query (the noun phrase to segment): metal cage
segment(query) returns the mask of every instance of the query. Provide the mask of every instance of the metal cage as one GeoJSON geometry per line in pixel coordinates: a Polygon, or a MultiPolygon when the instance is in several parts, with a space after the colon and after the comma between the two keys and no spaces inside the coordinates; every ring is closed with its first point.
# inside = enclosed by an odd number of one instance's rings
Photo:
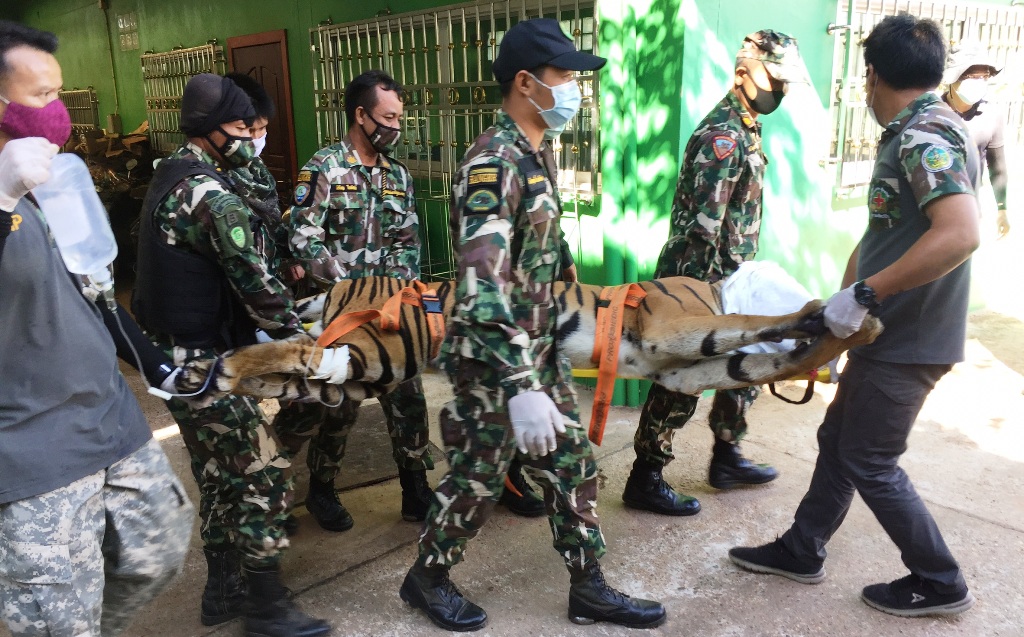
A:
{"type": "Polygon", "coordinates": [[[59,98],[69,113],[73,131],[77,133],[93,130],[97,130],[101,128],[100,124],[96,91],[91,87],[84,89],[63,90],[59,92],[59,98]]]}
{"type": "MultiPolygon", "coordinates": [[[[324,146],[338,142],[346,134],[344,88],[357,75],[371,69],[383,69],[403,85],[404,118],[397,158],[407,165],[416,180],[417,202],[424,242],[421,267],[424,278],[451,278],[454,274],[447,223],[452,174],[473,140],[490,126],[501,103],[500,89],[490,70],[505,31],[520,20],[539,17],[557,18],[580,50],[597,53],[598,43],[594,1],[507,0],[471,2],[341,24],[324,24],[311,30],[316,119],[319,142],[324,146]]],[[[576,200],[589,202],[600,190],[600,156],[598,126],[598,75],[591,73],[578,76],[585,99],[583,108],[553,145],[559,169],[559,187],[568,215],[574,214],[576,200]]]]}
{"type": "Polygon", "coordinates": [[[992,78],[988,100],[1005,111],[1007,118],[1006,145],[1024,144],[1024,93],[1018,72],[1024,68],[1024,12],[1019,8],[937,0],[841,0],[839,8],[839,20],[845,23],[830,27],[830,31],[841,31],[842,37],[836,40],[835,67],[838,71],[833,87],[832,114],[832,137],[828,161],[837,165],[835,188],[837,195],[844,196],[855,192],[870,181],[877,143],[882,130],[869,116],[865,101],[865,69],[862,43],[873,27],[885,17],[905,12],[920,17],[934,19],[948,36],[948,44],[953,45],[967,38],[980,41],[1006,71],[992,78]]]}
{"type": "Polygon", "coordinates": [[[160,53],[147,52],[141,58],[147,119],[152,147],[157,153],[170,153],[177,149],[186,139],[179,129],[181,100],[185,86],[193,76],[203,73],[223,74],[225,70],[224,48],[217,46],[215,40],[204,45],[190,48],[177,47],[170,52],[160,53]]]}

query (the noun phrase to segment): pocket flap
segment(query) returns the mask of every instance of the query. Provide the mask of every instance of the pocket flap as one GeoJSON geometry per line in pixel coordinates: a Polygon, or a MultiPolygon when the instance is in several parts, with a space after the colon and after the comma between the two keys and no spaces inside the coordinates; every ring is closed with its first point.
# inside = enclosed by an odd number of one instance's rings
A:
{"type": "Polygon", "coordinates": [[[22,584],[56,584],[69,583],[72,578],[72,572],[69,548],[68,544],[40,544],[36,543],[0,540],[0,571],[5,577],[22,584]]]}

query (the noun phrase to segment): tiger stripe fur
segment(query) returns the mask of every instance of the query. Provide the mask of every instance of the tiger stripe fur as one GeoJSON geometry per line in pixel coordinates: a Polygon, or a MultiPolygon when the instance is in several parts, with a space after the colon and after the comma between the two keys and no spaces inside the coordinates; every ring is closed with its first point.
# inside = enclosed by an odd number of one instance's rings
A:
{"type": "MultiPolygon", "coordinates": [[[[781,316],[722,314],[719,283],[708,283],[685,277],[673,277],[639,283],[648,294],[637,309],[625,312],[618,370],[619,377],[646,379],[678,392],[696,394],[707,389],[727,389],[776,382],[822,366],[851,347],[871,343],[883,331],[880,321],[868,315],[860,330],[846,340],[837,338],[823,326],[822,301],[810,301],[798,312],[781,316]],[[782,353],[748,354],[733,351],[751,343],[796,339],[802,341],[794,351],[782,353]]],[[[311,340],[262,343],[229,351],[215,361],[203,360],[189,363],[179,381],[179,390],[198,391],[211,376],[205,399],[231,393],[263,398],[337,403],[344,398],[361,400],[389,392],[402,382],[422,373],[428,364],[430,341],[424,309],[403,303],[401,327],[398,332],[382,331],[376,321],[363,325],[341,338],[332,348],[348,347],[347,370],[340,385],[308,378],[320,365],[324,351],[311,340]]],[[[597,367],[591,360],[601,286],[571,283],[555,283],[558,351],[578,370],[597,367]]],[[[400,292],[407,282],[388,277],[368,277],[336,283],[327,293],[299,302],[297,310],[304,321],[316,321],[310,333],[316,335],[341,313],[380,308],[389,297],[400,292]]],[[[441,301],[446,320],[450,318],[454,303],[451,281],[429,283],[441,301]]]]}

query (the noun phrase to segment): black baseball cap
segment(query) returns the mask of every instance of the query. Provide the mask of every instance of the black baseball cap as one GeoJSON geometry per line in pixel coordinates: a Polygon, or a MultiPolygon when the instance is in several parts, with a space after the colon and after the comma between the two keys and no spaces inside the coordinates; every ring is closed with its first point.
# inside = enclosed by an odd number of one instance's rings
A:
{"type": "Polygon", "coordinates": [[[600,69],[607,62],[605,58],[579,51],[575,47],[572,39],[565,34],[556,20],[548,18],[539,18],[519,22],[506,32],[502,40],[498,54],[492,66],[492,72],[498,82],[510,81],[521,70],[529,71],[544,65],[577,71],[590,71],[600,69]]]}

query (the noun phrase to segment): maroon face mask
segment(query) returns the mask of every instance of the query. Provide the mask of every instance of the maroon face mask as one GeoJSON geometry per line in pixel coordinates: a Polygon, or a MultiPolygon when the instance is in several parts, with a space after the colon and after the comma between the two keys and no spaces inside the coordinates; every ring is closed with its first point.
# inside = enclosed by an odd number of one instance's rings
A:
{"type": "Polygon", "coordinates": [[[0,96],[0,100],[7,104],[6,109],[0,121],[0,131],[15,139],[34,137],[42,137],[54,144],[61,146],[67,141],[71,133],[71,123],[69,114],[61,100],[57,99],[40,108],[32,107],[12,102],[0,96]]]}

